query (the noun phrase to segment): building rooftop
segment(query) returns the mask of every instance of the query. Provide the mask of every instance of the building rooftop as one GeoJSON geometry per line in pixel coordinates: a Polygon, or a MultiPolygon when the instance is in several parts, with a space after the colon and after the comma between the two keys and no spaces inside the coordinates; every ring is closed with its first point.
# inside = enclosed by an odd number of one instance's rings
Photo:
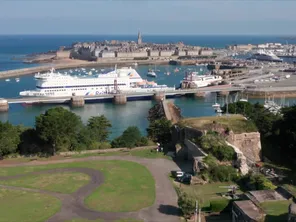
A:
{"type": "Polygon", "coordinates": [[[257,221],[261,219],[264,215],[260,209],[260,208],[257,207],[252,201],[248,200],[243,200],[245,201],[235,201],[233,205],[240,209],[240,211],[244,213],[246,215],[251,219],[255,221],[257,221]]]}
{"type": "Polygon", "coordinates": [[[247,192],[252,196],[250,197],[254,198],[257,202],[262,203],[268,201],[272,201],[287,200],[284,197],[274,190],[260,190],[256,191],[251,191],[247,192]]]}

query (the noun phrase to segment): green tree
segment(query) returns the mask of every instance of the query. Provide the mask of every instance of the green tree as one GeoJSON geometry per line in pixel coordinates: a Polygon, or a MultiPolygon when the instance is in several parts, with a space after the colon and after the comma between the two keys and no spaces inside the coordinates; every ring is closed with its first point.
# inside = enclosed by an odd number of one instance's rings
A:
{"type": "Polygon", "coordinates": [[[37,133],[40,138],[52,146],[52,155],[63,148],[65,145],[67,149],[71,149],[74,143],[75,144],[78,132],[81,128],[82,124],[80,117],[72,112],[65,109],[61,107],[57,107],[46,110],[45,114],[40,114],[42,115],[36,117],[36,122],[35,124],[37,133]]]}
{"type": "MultiPolygon", "coordinates": [[[[249,118],[249,120],[254,122],[259,131],[261,135],[261,136],[265,137],[271,135],[273,132],[273,127],[276,122],[281,118],[280,116],[270,112],[264,108],[264,106],[258,103],[254,104],[252,104],[248,102],[243,102],[239,101],[239,102],[228,104],[228,109],[229,113],[234,114],[241,114],[249,118]]],[[[225,113],[226,110],[226,106],[222,108],[225,113]]]]}
{"type": "Polygon", "coordinates": [[[184,216],[184,217],[189,218],[194,214],[196,206],[195,200],[190,196],[184,192],[180,194],[178,200],[178,205],[182,211],[184,216]]]}
{"type": "Polygon", "coordinates": [[[139,145],[148,145],[144,143],[148,143],[148,140],[143,139],[143,138],[140,131],[139,131],[138,127],[134,126],[130,126],[124,131],[122,135],[116,138],[111,142],[111,146],[114,148],[122,147],[126,147],[130,148],[135,147],[139,145]]]}
{"type": "Polygon", "coordinates": [[[19,127],[14,126],[11,124],[7,122],[5,123],[0,122],[0,156],[2,157],[9,154],[14,153],[17,151],[18,146],[20,142],[20,132],[19,127]]]}
{"type": "MultiPolygon", "coordinates": [[[[252,103],[239,101],[234,103],[228,104],[228,112],[234,114],[241,114],[245,116],[249,116],[253,111],[253,105],[251,104],[252,103]]],[[[223,107],[222,108],[223,112],[226,112],[226,105],[223,107]]]]}
{"type": "Polygon", "coordinates": [[[109,129],[112,126],[109,120],[103,115],[95,117],[91,117],[88,121],[87,125],[87,129],[88,129],[92,139],[98,142],[106,142],[110,132],[109,129]]]}
{"type": "Polygon", "coordinates": [[[286,152],[290,157],[296,157],[296,106],[286,108],[282,109],[283,117],[283,119],[278,123],[279,131],[278,143],[282,150],[286,152]]]}
{"type": "Polygon", "coordinates": [[[148,136],[152,141],[157,142],[163,144],[167,144],[171,142],[171,129],[172,125],[171,121],[168,120],[164,118],[160,119],[150,122],[149,126],[147,129],[148,136]]]}

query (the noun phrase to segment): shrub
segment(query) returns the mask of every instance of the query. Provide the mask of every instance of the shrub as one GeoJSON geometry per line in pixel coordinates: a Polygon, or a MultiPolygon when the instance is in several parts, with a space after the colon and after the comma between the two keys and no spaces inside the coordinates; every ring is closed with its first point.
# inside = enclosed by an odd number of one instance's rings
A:
{"type": "Polygon", "coordinates": [[[141,137],[139,141],[136,142],[136,146],[138,147],[143,146],[147,146],[149,142],[148,138],[146,137],[141,137]]]}
{"type": "Polygon", "coordinates": [[[190,196],[185,193],[180,193],[178,200],[178,205],[182,211],[184,216],[184,217],[189,218],[194,214],[195,210],[195,200],[190,196]]]}
{"type": "Polygon", "coordinates": [[[223,198],[224,199],[219,199],[210,201],[210,208],[212,212],[219,212],[226,211],[230,203],[230,200],[223,198]]]}
{"type": "Polygon", "coordinates": [[[230,161],[234,159],[235,155],[234,149],[231,147],[227,145],[217,145],[219,146],[214,146],[211,151],[211,152],[218,160],[223,161],[230,161]]]}
{"type": "Polygon", "coordinates": [[[217,159],[212,155],[211,154],[207,155],[207,156],[203,158],[203,162],[209,166],[207,167],[213,167],[217,165],[217,159]]]}
{"type": "Polygon", "coordinates": [[[211,167],[208,171],[209,176],[211,180],[216,182],[218,181],[222,182],[235,181],[233,182],[237,181],[238,177],[238,173],[237,172],[233,167],[229,166],[213,166],[215,167],[211,167]]]}
{"type": "Polygon", "coordinates": [[[118,148],[123,147],[132,148],[138,146],[140,143],[142,147],[145,143],[148,144],[148,140],[146,140],[141,136],[141,132],[139,131],[138,127],[134,126],[130,126],[124,131],[122,135],[116,138],[111,142],[111,146],[114,148],[118,148]]]}
{"type": "Polygon", "coordinates": [[[248,185],[251,189],[260,190],[269,190],[274,189],[277,187],[273,185],[272,182],[263,175],[261,174],[254,174],[250,173],[243,177],[240,181],[240,183],[244,185],[248,185]]]}
{"type": "Polygon", "coordinates": [[[202,149],[203,149],[207,152],[213,154],[218,160],[223,161],[230,161],[234,159],[235,157],[235,153],[232,147],[228,146],[226,143],[224,138],[216,133],[211,131],[204,135],[197,140],[202,149]]]}

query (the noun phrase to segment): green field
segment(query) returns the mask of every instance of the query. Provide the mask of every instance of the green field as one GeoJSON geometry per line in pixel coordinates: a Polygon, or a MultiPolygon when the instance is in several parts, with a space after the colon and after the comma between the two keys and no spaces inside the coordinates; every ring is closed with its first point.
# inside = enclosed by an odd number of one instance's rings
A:
{"type": "MultiPolygon", "coordinates": [[[[116,160],[108,161],[93,161],[43,165],[12,167],[0,167],[0,176],[25,174],[27,173],[59,168],[91,168],[101,171],[104,175],[105,182],[95,190],[85,201],[89,208],[101,211],[121,212],[128,211],[136,211],[145,207],[151,206],[154,202],[155,198],[155,185],[154,180],[147,168],[139,164],[133,162],[116,160]]],[[[32,218],[31,215],[35,216],[35,221],[43,221],[57,211],[60,207],[60,202],[54,198],[38,194],[19,191],[7,191],[5,196],[1,195],[0,202],[0,206],[6,206],[1,208],[2,214],[1,218],[5,218],[5,222],[10,221],[24,221],[23,218],[32,218]],[[14,192],[18,192],[23,195],[14,195],[14,192]],[[17,207],[13,208],[14,202],[17,207]],[[7,205],[11,199],[12,203],[7,205]],[[51,206],[49,210],[47,206],[51,206]],[[7,210],[12,208],[15,210],[7,210]]],[[[5,184],[37,188],[69,193],[74,190],[78,189],[78,185],[74,185],[78,180],[81,186],[86,183],[85,179],[89,180],[88,176],[84,175],[68,173],[67,178],[63,179],[61,178],[63,174],[58,173],[50,175],[49,174],[39,175],[28,175],[21,179],[17,179],[0,181],[0,184],[5,184]],[[33,181],[39,178],[44,182],[33,181]],[[20,184],[16,184],[18,180],[20,184]]]]}
{"type": "Polygon", "coordinates": [[[46,195],[42,194],[23,191],[13,190],[9,190],[1,188],[0,191],[0,216],[1,214],[0,221],[3,222],[33,222],[31,221],[38,222],[42,222],[44,221],[56,213],[60,208],[60,201],[53,197],[46,195]]]}
{"type": "Polygon", "coordinates": [[[76,154],[71,156],[71,157],[76,158],[81,158],[91,156],[136,156],[146,158],[163,158],[171,160],[171,157],[167,156],[162,153],[149,149],[135,150],[132,149],[128,151],[106,152],[107,153],[101,153],[83,154],[76,154]]]}
{"type": "Polygon", "coordinates": [[[256,127],[252,122],[247,120],[241,115],[236,115],[232,114],[234,115],[224,116],[212,116],[193,118],[184,118],[180,123],[181,125],[188,126],[198,129],[203,130],[201,129],[206,129],[210,128],[214,121],[225,129],[227,128],[231,129],[234,133],[241,133],[254,132],[258,131],[256,127]]]}
{"type": "Polygon", "coordinates": [[[29,162],[33,160],[39,161],[60,160],[62,160],[72,158],[81,158],[93,156],[134,156],[153,159],[156,158],[162,158],[172,160],[172,158],[163,154],[164,153],[157,152],[152,149],[141,149],[139,150],[131,149],[126,151],[126,150],[111,152],[105,152],[99,151],[95,153],[90,153],[82,154],[84,153],[79,154],[75,154],[67,156],[67,157],[60,155],[55,156],[46,158],[47,157],[33,157],[35,158],[29,157],[24,157],[8,158],[3,161],[3,163],[8,163],[6,164],[13,163],[21,163],[29,162]]]}
{"type": "Polygon", "coordinates": [[[282,200],[284,201],[273,201],[261,203],[261,206],[264,211],[265,211],[266,215],[265,222],[282,222],[287,221],[288,217],[288,208],[291,202],[287,200],[282,200]]]}
{"type": "Polygon", "coordinates": [[[130,162],[122,162],[125,164],[118,164],[110,166],[107,170],[105,183],[101,186],[90,196],[86,200],[86,204],[91,208],[99,211],[112,212],[121,212],[136,211],[153,204],[155,197],[154,181],[150,173],[144,166],[130,162]]]}
{"type": "Polygon", "coordinates": [[[104,222],[104,220],[100,219],[93,220],[81,219],[72,219],[74,220],[69,220],[64,222],[104,222]]]}
{"type": "MultiPolygon", "coordinates": [[[[203,185],[184,185],[184,184],[180,187],[176,185],[177,189],[180,189],[180,191],[184,192],[198,200],[199,202],[205,210],[210,207],[210,203],[212,200],[216,200],[224,198],[220,194],[225,193],[229,190],[225,188],[221,188],[224,186],[234,185],[233,183],[229,182],[222,183],[218,182],[216,183],[210,183],[203,185]]],[[[241,193],[241,190],[236,192],[241,193]]]]}
{"type": "Polygon", "coordinates": [[[8,185],[13,186],[30,188],[34,188],[51,191],[63,193],[73,193],[82,186],[88,183],[90,180],[89,176],[85,174],[76,172],[63,172],[59,173],[54,173],[38,175],[30,175],[16,179],[12,179],[3,181],[0,180],[0,185],[8,185]]]}
{"type": "MultiPolygon", "coordinates": [[[[66,222],[104,222],[104,220],[99,219],[95,220],[79,219],[74,219],[66,222]]],[[[116,220],[113,222],[142,222],[142,220],[138,220],[130,218],[126,219],[122,219],[116,220]]]]}

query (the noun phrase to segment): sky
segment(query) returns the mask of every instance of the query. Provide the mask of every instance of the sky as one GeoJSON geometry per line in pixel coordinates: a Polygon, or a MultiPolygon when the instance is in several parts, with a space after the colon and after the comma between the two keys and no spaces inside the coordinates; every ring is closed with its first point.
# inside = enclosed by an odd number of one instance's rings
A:
{"type": "Polygon", "coordinates": [[[81,1],[75,0],[0,0],[0,34],[128,34],[133,34],[140,30],[143,34],[178,35],[231,35],[235,34],[240,35],[296,35],[296,0],[254,0],[250,1],[246,0],[193,0],[85,0],[81,1]]]}

